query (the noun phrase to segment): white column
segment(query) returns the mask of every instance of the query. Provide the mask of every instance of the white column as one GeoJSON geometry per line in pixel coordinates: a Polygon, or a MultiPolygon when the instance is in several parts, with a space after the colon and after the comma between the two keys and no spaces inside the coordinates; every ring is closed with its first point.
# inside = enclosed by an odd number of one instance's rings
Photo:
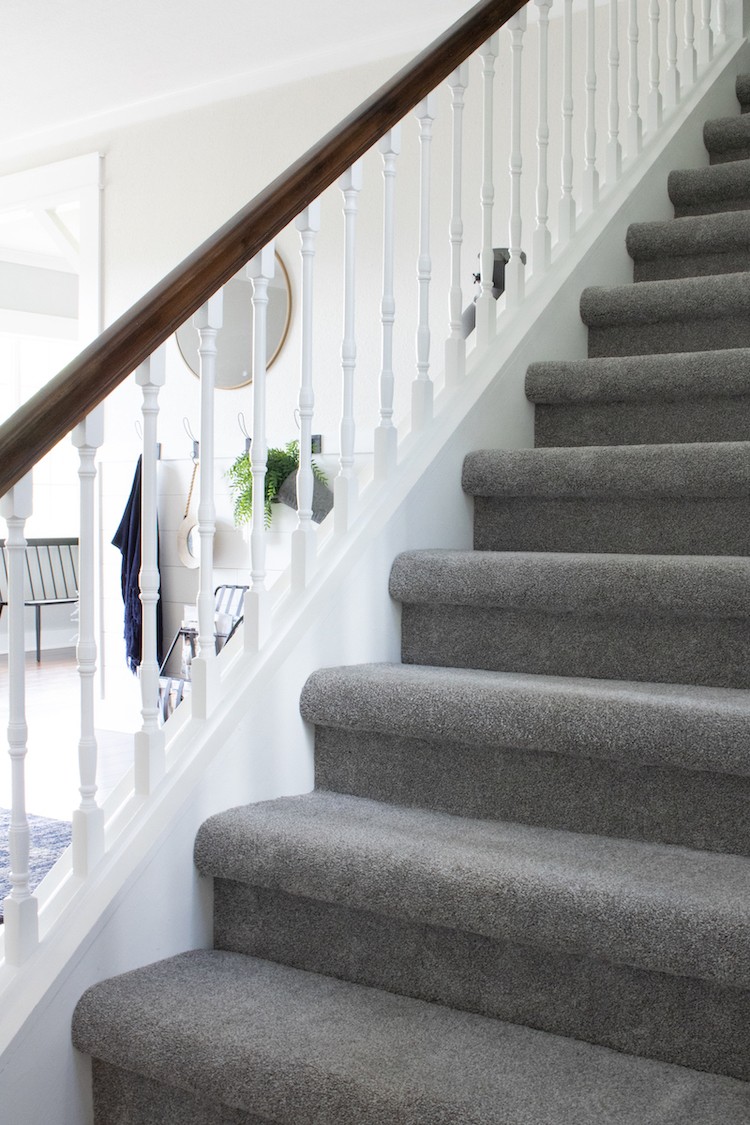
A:
{"type": "Polygon", "coordinates": [[[522,241],[521,191],[523,166],[521,145],[522,113],[522,76],[523,36],[526,29],[527,11],[523,8],[509,20],[507,25],[511,41],[511,148],[509,160],[510,184],[509,248],[510,258],[505,270],[506,305],[510,308],[517,306],[524,297],[525,275],[522,257],[522,241]]]}
{"type": "Polygon", "coordinates": [[[609,52],[608,56],[609,72],[608,113],[608,140],[606,154],[606,183],[611,186],[620,178],[622,166],[622,149],[619,138],[619,121],[620,115],[618,77],[620,61],[618,19],[618,0],[609,0],[609,52]]]}
{"type": "Polygon", "coordinates": [[[494,108],[493,93],[495,62],[499,52],[499,34],[495,33],[480,50],[483,67],[483,176],[481,190],[482,224],[482,243],[480,263],[481,289],[476,305],[476,330],[478,347],[486,346],[495,335],[497,313],[495,300],[492,294],[494,269],[493,226],[494,190],[493,156],[494,146],[494,108]]]}
{"type": "Polygon", "coordinates": [[[312,519],[314,480],[312,470],[312,424],[314,409],[313,368],[313,286],[316,237],[320,229],[320,203],[316,200],[297,218],[295,225],[300,234],[302,267],[302,330],[299,405],[300,430],[299,449],[299,468],[297,480],[298,523],[291,540],[291,587],[297,591],[303,590],[309,581],[315,565],[316,537],[312,519]]]}
{"type": "Polygon", "coordinates": [[[667,107],[672,108],[677,105],[680,99],[680,77],[678,65],[678,44],[677,29],[676,0],[667,0],[667,33],[666,37],[667,63],[664,84],[664,99],[667,107]]]}
{"type": "Polygon", "coordinates": [[[461,278],[461,262],[464,230],[462,196],[463,148],[463,123],[464,97],[469,78],[469,65],[466,61],[454,71],[447,81],[451,90],[452,140],[451,217],[449,231],[451,247],[451,275],[449,299],[450,333],[445,349],[446,385],[454,385],[465,377],[466,346],[462,328],[463,294],[461,278]]]}
{"type": "Polygon", "coordinates": [[[549,72],[548,61],[549,17],[552,0],[535,0],[539,15],[538,70],[538,116],[536,136],[537,158],[536,223],[533,238],[533,253],[532,264],[533,272],[537,277],[548,269],[551,257],[551,236],[548,224],[549,196],[548,177],[548,151],[550,131],[548,117],[549,107],[548,86],[549,72]]]}
{"type": "Polygon", "coordinates": [[[638,57],[639,31],[638,14],[638,0],[628,0],[628,110],[627,133],[627,154],[631,159],[641,151],[642,143],[642,119],[640,113],[640,91],[638,57]]]}
{"type": "Polygon", "coordinates": [[[218,697],[219,680],[216,659],[214,616],[215,612],[213,555],[216,520],[214,474],[214,411],[217,338],[223,324],[223,293],[220,289],[193,315],[193,324],[199,335],[199,359],[201,406],[200,429],[200,484],[198,514],[198,526],[200,541],[199,591],[197,600],[198,618],[198,653],[191,665],[193,715],[197,718],[205,718],[211,713],[218,697]]]}
{"type": "Polygon", "coordinates": [[[96,454],[103,441],[103,407],[99,406],[73,430],[72,440],[79,452],[80,510],[78,627],[77,655],[81,706],[81,729],[78,749],[80,805],[73,813],[72,827],[73,869],[75,874],[86,876],[104,854],[104,813],[97,801],[97,742],[95,733],[94,686],[97,664],[97,649],[95,637],[95,502],[96,454]]]}
{"type": "Polygon", "coordinates": [[[585,78],[586,98],[586,117],[584,153],[585,157],[584,169],[582,211],[586,214],[590,213],[598,203],[599,179],[596,164],[596,100],[597,82],[595,37],[596,15],[595,0],[587,0],[586,41],[586,53],[587,57],[585,78]]]}
{"type": "Polygon", "coordinates": [[[697,79],[697,53],[695,43],[695,22],[693,0],[685,0],[684,15],[684,44],[682,72],[686,82],[689,86],[694,84],[697,79]]]}
{"type": "Polygon", "coordinates": [[[268,455],[266,423],[267,323],[268,288],[275,271],[275,243],[271,242],[247,264],[246,271],[253,284],[253,418],[250,457],[252,482],[251,559],[251,588],[246,595],[244,605],[244,624],[245,646],[249,651],[257,651],[266,641],[270,625],[270,609],[266,584],[266,531],[264,511],[265,481],[268,455]]]}
{"type": "Polygon", "coordinates": [[[25,763],[28,733],[25,710],[25,642],[24,617],[25,524],[32,511],[32,478],[30,473],[0,499],[0,512],[7,524],[6,546],[9,576],[8,587],[8,630],[9,714],[8,737],[12,789],[9,846],[11,894],[4,899],[5,958],[9,965],[18,966],[26,960],[38,944],[37,899],[31,895],[29,883],[29,829],[25,800],[25,763]]]}
{"type": "Polygon", "coordinates": [[[140,669],[142,727],[135,735],[135,791],[140,794],[150,794],[163,776],[165,769],[164,733],[159,724],[159,666],[156,621],[160,582],[157,557],[157,443],[158,394],[165,381],[165,353],[163,345],[136,370],[136,382],[142,389],[143,441],[141,476],[141,564],[139,580],[142,606],[142,657],[140,669]]]}
{"type": "Polygon", "coordinates": [[[394,286],[395,240],[395,203],[396,165],[401,146],[401,126],[397,125],[384,136],[378,145],[383,161],[384,192],[383,225],[383,288],[381,304],[382,342],[382,360],[380,376],[380,419],[374,435],[374,472],[376,479],[386,479],[395,468],[397,459],[397,430],[393,422],[393,409],[395,382],[393,366],[393,340],[396,308],[394,286]]]}
{"type": "Polygon", "coordinates": [[[432,268],[430,245],[431,150],[433,124],[436,114],[436,96],[432,93],[419,104],[415,111],[419,126],[420,162],[420,240],[418,266],[418,323],[416,345],[417,376],[412,385],[412,430],[421,430],[430,422],[433,411],[433,387],[429,372],[429,362],[431,341],[429,319],[429,302],[432,268]]]}
{"type": "Polygon", "coordinates": [[[564,0],[563,21],[563,76],[562,123],[561,194],[559,209],[559,243],[565,243],[574,235],[576,223],[576,206],[573,194],[573,166],[572,129],[574,109],[572,67],[572,0],[564,0]]]}
{"type": "Polygon", "coordinates": [[[660,86],[659,24],[660,20],[659,0],[649,0],[649,23],[650,27],[649,54],[649,92],[647,110],[648,131],[651,136],[660,128],[662,120],[662,97],[660,86]]]}
{"type": "Polygon", "coordinates": [[[357,482],[354,466],[355,425],[354,414],[354,380],[357,354],[355,325],[356,317],[355,283],[356,277],[356,231],[359,193],[362,187],[362,165],[359,160],[338,181],[344,198],[345,238],[344,263],[344,329],[342,347],[342,415],[340,427],[341,452],[339,472],[334,481],[334,530],[337,535],[348,530],[354,518],[357,496],[357,482]]]}
{"type": "Polygon", "coordinates": [[[700,26],[697,45],[698,59],[699,64],[704,67],[710,62],[713,56],[714,39],[711,18],[711,0],[700,0],[700,26]]]}

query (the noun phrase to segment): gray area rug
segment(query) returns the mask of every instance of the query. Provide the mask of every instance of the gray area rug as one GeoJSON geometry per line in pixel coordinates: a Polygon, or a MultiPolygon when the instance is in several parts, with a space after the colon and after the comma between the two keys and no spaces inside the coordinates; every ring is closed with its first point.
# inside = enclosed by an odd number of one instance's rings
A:
{"type": "MultiPolygon", "coordinates": [[[[30,832],[30,846],[29,863],[30,885],[32,890],[37,886],[69,845],[71,841],[71,823],[37,816],[28,816],[30,832]]],[[[9,831],[11,814],[9,809],[0,808],[0,922],[3,918],[3,900],[10,894],[11,888],[9,876],[9,831]]]]}

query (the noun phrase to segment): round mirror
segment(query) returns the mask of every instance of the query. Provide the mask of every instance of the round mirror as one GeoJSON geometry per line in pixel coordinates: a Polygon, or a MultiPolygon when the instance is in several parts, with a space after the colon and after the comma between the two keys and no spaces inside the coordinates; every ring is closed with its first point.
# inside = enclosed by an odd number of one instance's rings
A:
{"type": "MultiPolygon", "coordinates": [[[[223,326],[217,337],[217,355],[215,385],[220,389],[236,389],[252,382],[253,325],[252,285],[243,268],[223,286],[223,326]]],[[[287,337],[291,316],[291,286],[286,266],[277,251],[275,255],[275,277],[269,282],[267,313],[267,368],[271,366],[279,354],[287,337]]],[[[183,359],[193,373],[199,376],[199,336],[191,318],[177,329],[175,337],[183,359]]]]}

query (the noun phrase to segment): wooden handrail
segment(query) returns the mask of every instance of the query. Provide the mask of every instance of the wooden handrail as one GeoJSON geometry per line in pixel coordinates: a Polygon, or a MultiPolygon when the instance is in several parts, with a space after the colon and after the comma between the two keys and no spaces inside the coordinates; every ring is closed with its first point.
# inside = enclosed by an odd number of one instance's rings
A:
{"type": "Polygon", "coordinates": [[[441,82],[523,6],[526,0],[481,0],[469,12],[295,162],[98,337],[44,387],[0,426],[0,497],[21,479],[62,437],[78,424],[214,293],[441,82]]]}

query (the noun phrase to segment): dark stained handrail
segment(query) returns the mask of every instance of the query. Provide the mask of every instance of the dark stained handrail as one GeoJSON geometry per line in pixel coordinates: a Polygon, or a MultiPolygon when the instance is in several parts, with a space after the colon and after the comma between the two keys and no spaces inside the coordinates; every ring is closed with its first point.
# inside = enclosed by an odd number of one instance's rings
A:
{"type": "Polygon", "coordinates": [[[45,386],[0,426],[0,497],[9,490],[50,449],[104,399],[215,292],[301,212],[523,6],[526,0],[481,0],[470,11],[303,155],[99,336],[45,386]]]}

